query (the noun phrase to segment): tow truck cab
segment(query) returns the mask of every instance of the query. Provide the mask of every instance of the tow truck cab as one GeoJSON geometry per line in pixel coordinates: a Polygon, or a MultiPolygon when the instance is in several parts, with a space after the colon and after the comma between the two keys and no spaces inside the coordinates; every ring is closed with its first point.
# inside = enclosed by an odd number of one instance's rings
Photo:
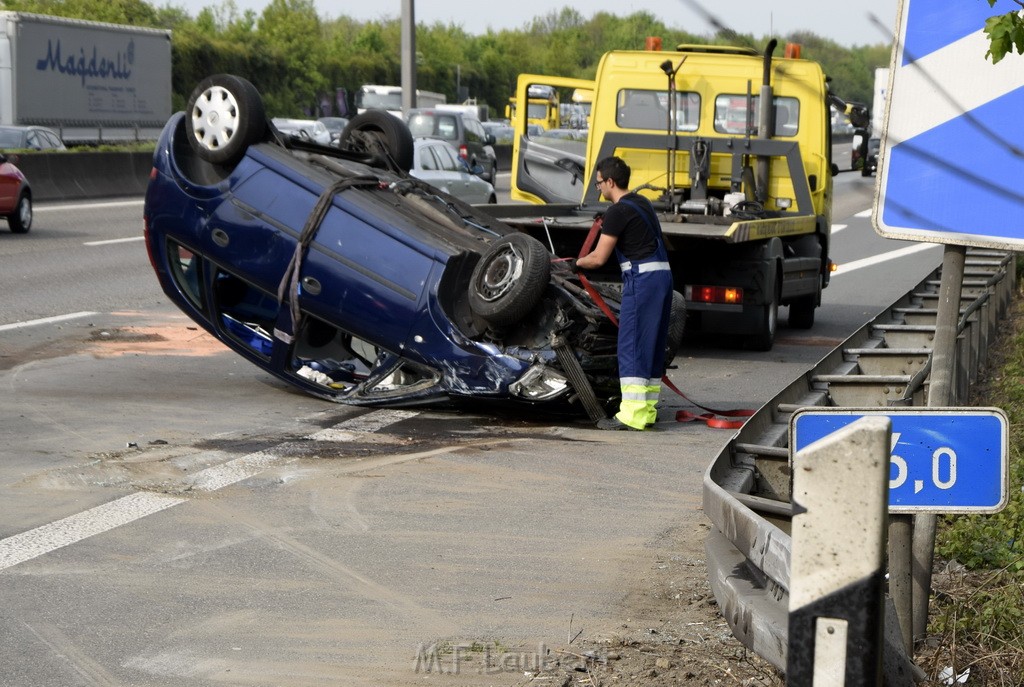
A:
{"type": "Polygon", "coordinates": [[[705,330],[743,335],[754,348],[768,350],[774,342],[779,305],[789,307],[789,325],[809,329],[830,276],[829,243],[832,196],[830,101],[840,101],[829,93],[825,75],[817,63],[799,57],[799,46],[787,46],[784,58],[774,57],[775,41],[762,53],[743,47],[681,45],[675,50],[617,50],[604,54],[593,81],[525,74],[519,77],[517,95],[522,102],[528,90],[544,84],[564,93],[587,88],[593,92],[589,139],[574,150],[564,146],[557,149],[527,133],[525,118],[516,112],[512,198],[545,205],[543,231],[527,210],[499,209],[500,217],[575,256],[582,241],[580,221],[607,207],[593,183],[595,163],[609,155],[619,156],[632,168],[631,187],[650,199],[659,211],[677,288],[686,294],[691,324],[705,330]]]}

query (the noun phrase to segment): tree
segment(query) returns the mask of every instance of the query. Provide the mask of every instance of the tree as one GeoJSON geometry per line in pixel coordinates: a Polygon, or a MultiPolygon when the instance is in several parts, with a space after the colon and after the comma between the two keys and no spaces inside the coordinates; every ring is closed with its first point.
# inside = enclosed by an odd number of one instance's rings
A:
{"type": "MultiPolygon", "coordinates": [[[[993,64],[997,63],[1009,52],[1015,49],[1018,54],[1024,54],[1024,18],[1017,9],[1000,15],[993,16],[986,20],[984,30],[990,41],[990,47],[985,57],[991,57],[993,64]]],[[[1024,0],[1010,0],[1023,8],[1024,8],[1024,0]]],[[[998,0],[987,0],[990,7],[994,7],[998,0]]]]}

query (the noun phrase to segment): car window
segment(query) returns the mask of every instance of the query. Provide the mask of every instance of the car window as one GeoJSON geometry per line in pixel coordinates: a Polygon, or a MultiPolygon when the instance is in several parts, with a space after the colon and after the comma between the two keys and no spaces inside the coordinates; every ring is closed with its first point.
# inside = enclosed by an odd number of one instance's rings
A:
{"type": "Polygon", "coordinates": [[[478,143],[482,143],[485,136],[482,128],[479,123],[473,120],[465,120],[466,136],[467,142],[478,143]]]}
{"type": "Polygon", "coordinates": [[[419,151],[420,161],[420,169],[428,171],[438,170],[439,166],[438,162],[433,151],[434,146],[422,146],[419,151]]]}
{"type": "Polygon", "coordinates": [[[49,132],[41,132],[46,142],[50,148],[60,148],[62,144],[57,137],[53,134],[49,132]]]}
{"type": "Polygon", "coordinates": [[[457,159],[457,156],[447,146],[439,146],[435,149],[438,155],[441,169],[448,171],[461,171],[461,167],[457,159]]]}
{"type": "Polygon", "coordinates": [[[43,145],[40,139],[39,133],[35,131],[29,131],[26,140],[26,147],[36,150],[42,149],[43,145]]]}

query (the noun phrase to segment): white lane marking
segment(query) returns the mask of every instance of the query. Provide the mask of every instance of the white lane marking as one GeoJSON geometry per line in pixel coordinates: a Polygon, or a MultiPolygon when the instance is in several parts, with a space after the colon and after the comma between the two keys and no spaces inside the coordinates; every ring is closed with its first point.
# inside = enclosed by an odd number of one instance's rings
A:
{"type": "Polygon", "coordinates": [[[833,278],[847,274],[859,269],[876,265],[892,260],[900,258],[932,248],[941,245],[934,243],[920,243],[915,245],[909,246],[886,253],[846,263],[839,263],[837,271],[832,276],[833,278]]]}
{"type": "Polygon", "coordinates": [[[861,218],[870,218],[872,214],[872,209],[868,209],[855,214],[854,217],[861,218]]]}
{"type": "Polygon", "coordinates": [[[126,238],[105,240],[85,242],[83,245],[88,246],[100,246],[119,243],[133,242],[145,240],[143,236],[138,236],[126,238]]]}
{"type": "Polygon", "coordinates": [[[25,532],[0,540],[0,570],[2,570],[133,521],[183,502],[181,498],[148,492],[138,492],[133,494],[25,532]]]}
{"type": "MultiPolygon", "coordinates": [[[[186,502],[187,498],[142,491],[134,493],[99,506],[0,540],[0,571],[142,518],[146,516],[186,502]]],[[[270,451],[259,451],[195,473],[190,483],[194,490],[211,492],[247,479],[278,463],[289,460],[270,451]]],[[[334,427],[308,435],[307,439],[320,440],[344,430],[367,432],[377,431],[391,424],[416,416],[417,412],[385,410],[371,413],[339,423],[334,427]]]]}
{"type": "Polygon", "coordinates": [[[835,234],[839,232],[848,227],[848,225],[844,224],[833,224],[831,228],[831,234],[835,234]]]}
{"type": "Polygon", "coordinates": [[[138,200],[113,201],[89,203],[81,203],[50,205],[37,205],[33,208],[34,212],[61,211],[87,209],[104,209],[124,207],[142,206],[144,202],[143,198],[138,200]]]}
{"type": "Polygon", "coordinates": [[[48,324],[97,315],[98,312],[86,311],[63,315],[55,316],[28,321],[12,323],[5,325],[0,325],[0,331],[5,331],[41,325],[48,324]]]}

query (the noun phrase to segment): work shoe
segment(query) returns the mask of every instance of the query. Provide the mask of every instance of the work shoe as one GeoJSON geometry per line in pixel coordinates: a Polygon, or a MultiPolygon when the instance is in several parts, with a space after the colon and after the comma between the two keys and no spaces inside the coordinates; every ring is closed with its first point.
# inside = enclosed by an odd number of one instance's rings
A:
{"type": "Polygon", "coordinates": [[[621,430],[642,431],[644,430],[632,427],[622,422],[615,416],[608,418],[604,418],[597,421],[596,426],[598,429],[605,430],[621,430]]]}

